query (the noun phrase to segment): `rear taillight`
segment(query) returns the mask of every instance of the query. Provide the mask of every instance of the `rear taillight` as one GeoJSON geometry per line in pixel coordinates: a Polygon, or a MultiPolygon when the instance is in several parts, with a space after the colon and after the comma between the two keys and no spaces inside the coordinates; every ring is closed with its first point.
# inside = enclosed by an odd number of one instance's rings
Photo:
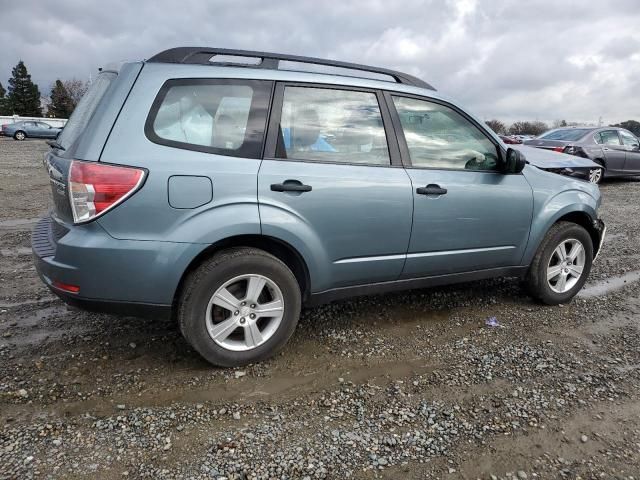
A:
{"type": "Polygon", "coordinates": [[[588,158],[588,156],[584,150],[580,147],[574,146],[566,146],[563,151],[564,153],[585,158],[588,158]]]}
{"type": "Polygon", "coordinates": [[[79,293],[80,291],[80,287],[78,286],[65,283],[58,281],[53,281],[52,284],[54,287],[67,292],[72,293],[79,293]]]}
{"type": "Polygon", "coordinates": [[[553,151],[561,153],[565,150],[564,149],[563,147],[555,147],[554,146],[553,151]]]}
{"type": "Polygon", "coordinates": [[[145,171],[137,168],[101,164],[96,162],[85,162],[73,160],[71,164],[69,176],[69,191],[74,223],[83,223],[94,219],[121,203],[138,189],[144,180],[145,171]]]}

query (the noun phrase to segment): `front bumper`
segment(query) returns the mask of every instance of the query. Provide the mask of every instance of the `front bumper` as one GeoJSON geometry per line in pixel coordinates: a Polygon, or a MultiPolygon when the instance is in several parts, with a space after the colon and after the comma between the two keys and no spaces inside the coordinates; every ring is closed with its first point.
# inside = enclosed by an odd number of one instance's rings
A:
{"type": "Polygon", "coordinates": [[[600,219],[594,220],[594,228],[597,233],[599,237],[597,244],[597,249],[595,252],[593,262],[595,262],[598,256],[601,251],[605,239],[607,228],[605,223],[600,219]]]}
{"type": "Polygon", "coordinates": [[[65,302],[73,306],[88,310],[139,316],[149,314],[156,315],[170,312],[175,294],[182,275],[191,261],[203,249],[201,245],[169,242],[118,240],[110,236],[95,222],[79,226],[64,225],[47,216],[39,221],[32,234],[32,248],[36,270],[44,283],[65,302]],[[79,287],[79,292],[72,293],[60,285],[79,287]]]}

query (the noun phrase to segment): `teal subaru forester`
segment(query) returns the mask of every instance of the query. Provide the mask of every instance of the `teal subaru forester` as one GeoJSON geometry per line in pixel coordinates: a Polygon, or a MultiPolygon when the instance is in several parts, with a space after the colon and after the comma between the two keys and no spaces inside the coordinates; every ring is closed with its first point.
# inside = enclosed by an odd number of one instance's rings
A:
{"type": "Polygon", "coordinates": [[[392,70],[321,59],[260,52],[184,47],[165,51],[145,60],[102,70],[45,158],[56,208],[35,227],[32,243],[37,269],[44,282],[67,303],[88,309],[126,314],[174,314],[186,339],[207,361],[220,366],[236,366],[265,359],[281,349],[293,332],[303,307],[346,297],[504,276],[525,278],[531,295],[548,305],[567,302],[583,287],[606,231],[597,213],[601,198],[597,185],[534,168],[518,151],[506,147],[484,124],[418,78],[392,70]]]}

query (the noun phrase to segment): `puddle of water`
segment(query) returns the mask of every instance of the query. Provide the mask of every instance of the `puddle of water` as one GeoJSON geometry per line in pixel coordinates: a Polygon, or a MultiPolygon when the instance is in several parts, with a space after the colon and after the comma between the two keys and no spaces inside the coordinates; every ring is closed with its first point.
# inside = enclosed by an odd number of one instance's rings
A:
{"type": "Polygon", "coordinates": [[[12,229],[22,227],[26,227],[30,229],[32,227],[39,221],[39,218],[31,218],[29,219],[9,219],[0,221],[0,229],[12,229]]]}
{"type": "Polygon", "coordinates": [[[54,301],[59,299],[56,297],[46,297],[41,299],[35,300],[27,300],[19,302],[8,303],[0,304],[0,309],[5,309],[18,307],[25,306],[42,304],[47,303],[54,301]]]}
{"type": "Polygon", "coordinates": [[[578,295],[580,298],[591,298],[604,295],[623,288],[628,284],[640,280],[640,271],[632,271],[620,276],[606,279],[591,285],[583,289],[578,295]]]}
{"type": "Polygon", "coordinates": [[[612,234],[607,234],[607,240],[617,239],[618,238],[622,238],[627,239],[628,237],[629,236],[625,233],[610,233],[612,234]]]}
{"type": "Polygon", "coordinates": [[[62,316],[68,313],[65,306],[53,306],[43,308],[17,319],[19,331],[16,335],[8,338],[6,342],[19,346],[41,344],[48,341],[58,340],[65,337],[81,334],[86,330],[79,325],[75,324],[66,324],[62,327],[55,327],[42,325],[48,318],[56,316],[62,316]]]}
{"type": "Polygon", "coordinates": [[[27,256],[33,255],[31,248],[25,247],[18,247],[16,248],[8,248],[0,249],[0,256],[10,257],[27,256]]]}
{"type": "Polygon", "coordinates": [[[66,306],[54,305],[55,306],[46,307],[30,313],[17,319],[19,326],[28,328],[35,327],[40,324],[42,320],[55,315],[64,315],[68,313],[66,306]]]}

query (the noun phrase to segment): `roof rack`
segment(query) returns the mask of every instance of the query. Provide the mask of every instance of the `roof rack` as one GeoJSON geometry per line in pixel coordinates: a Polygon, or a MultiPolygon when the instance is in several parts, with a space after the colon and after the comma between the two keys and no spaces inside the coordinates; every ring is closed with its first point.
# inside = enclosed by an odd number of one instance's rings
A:
{"type": "MultiPolygon", "coordinates": [[[[273,53],[254,51],[218,48],[196,47],[177,47],[160,52],[149,59],[146,62],[163,63],[196,64],[211,65],[211,58],[217,55],[259,58],[263,60],[258,64],[244,65],[251,68],[278,69],[280,60],[341,68],[391,76],[397,83],[435,90],[430,84],[414,76],[401,72],[393,70],[346,62],[310,57],[273,53]]],[[[220,66],[225,65],[244,66],[238,63],[229,62],[225,63],[214,63],[220,66]]]]}

